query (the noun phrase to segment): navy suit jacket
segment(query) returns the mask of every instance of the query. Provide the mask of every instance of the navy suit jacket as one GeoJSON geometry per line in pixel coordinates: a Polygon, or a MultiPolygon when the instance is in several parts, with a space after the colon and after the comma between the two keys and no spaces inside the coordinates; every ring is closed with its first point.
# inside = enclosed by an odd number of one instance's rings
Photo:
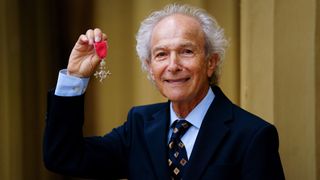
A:
{"type": "MultiPolygon", "coordinates": [[[[84,115],[84,96],[70,97],[57,97],[51,91],[48,95],[48,108],[44,140],[44,159],[46,167],[50,170],[67,175],[90,178],[105,179],[114,179],[123,178],[134,179],[163,180],[170,179],[167,157],[167,141],[169,122],[169,102],[164,103],[135,107],[130,110],[127,120],[124,124],[102,137],[82,137],[82,130],[84,115]]],[[[212,87],[215,97],[203,121],[188,163],[183,179],[188,180],[206,179],[225,180],[280,180],[285,179],[278,151],[279,142],[276,128],[262,119],[247,112],[232,103],[217,86],[212,87]]]]}

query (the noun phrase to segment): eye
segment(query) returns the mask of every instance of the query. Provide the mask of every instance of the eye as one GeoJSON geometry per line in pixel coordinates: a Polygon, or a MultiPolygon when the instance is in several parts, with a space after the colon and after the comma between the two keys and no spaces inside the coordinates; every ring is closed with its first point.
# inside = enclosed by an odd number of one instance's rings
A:
{"type": "Polygon", "coordinates": [[[158,52],[155,57],[162,57],[166,55],[166,53],[164,52],[158,52]]]}
{"type": "Polygon", "coordinates": [[[192,56],[194,53],[192,49],[188,49],[186,48],[187,49],[182,49],[181,54],[187,56],[192,56]]]}
{"type": "Polygon", "coordinates": [[[157,61],[160,61],[165,59],[168,55],[169,54],[165,51],[158,51],[154,53],[153,59],[157,61]]]}

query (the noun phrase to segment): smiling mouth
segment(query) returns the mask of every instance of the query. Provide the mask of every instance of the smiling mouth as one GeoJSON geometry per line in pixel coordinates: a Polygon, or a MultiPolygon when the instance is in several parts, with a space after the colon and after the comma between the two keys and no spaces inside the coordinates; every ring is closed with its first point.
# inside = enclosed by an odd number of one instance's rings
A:
{"type": "Polygon", "coordinates": [[[191,78],[182,78],[178,79],[166,79],[165,82],[174,84],[179,83],[183,83],[189,80],[191,78]]]}

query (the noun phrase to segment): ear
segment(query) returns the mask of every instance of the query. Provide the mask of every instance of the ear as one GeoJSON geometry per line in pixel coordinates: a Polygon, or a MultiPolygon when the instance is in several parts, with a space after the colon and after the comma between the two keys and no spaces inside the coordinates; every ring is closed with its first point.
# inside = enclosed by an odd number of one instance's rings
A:
{"type": "Polygon", "coordinates": [[[207,63],[207,73],[208,77],[211,77],[212,76],[216,69],[217,64],[219,60],[219,58],[218,54],[214,53],[216,54],[213,54],[208,58],[207,63]]]}

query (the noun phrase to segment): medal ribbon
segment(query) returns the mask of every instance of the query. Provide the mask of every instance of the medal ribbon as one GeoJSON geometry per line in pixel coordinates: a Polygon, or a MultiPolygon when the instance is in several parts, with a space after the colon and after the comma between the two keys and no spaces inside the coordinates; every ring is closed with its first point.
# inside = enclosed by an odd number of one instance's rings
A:
{"type": "Polygon", "coordinates": [[[100,60],[104,59],[107,55],[108,51],[107,46],[108,48],[107,43],[106,41],[101,41],[99,42],[95,42],[94,45],[96,52],[100,59],[100,60]]]}
{"type": "Polygon", "coordinates": [[[107,55],[108,51],[108,46],[106,41],[102,41],[100,42],[96,42],[95,41],[94,46],[96,53],[100,59],[100,63],[99,68],[95,73],[94,75],[97,79],[98,77],[101,83],[107,76],[111,75],[110,71],[108,69],[106,72],[106,69],[105,64],[106,64],[104,59],[107,55]]]}

